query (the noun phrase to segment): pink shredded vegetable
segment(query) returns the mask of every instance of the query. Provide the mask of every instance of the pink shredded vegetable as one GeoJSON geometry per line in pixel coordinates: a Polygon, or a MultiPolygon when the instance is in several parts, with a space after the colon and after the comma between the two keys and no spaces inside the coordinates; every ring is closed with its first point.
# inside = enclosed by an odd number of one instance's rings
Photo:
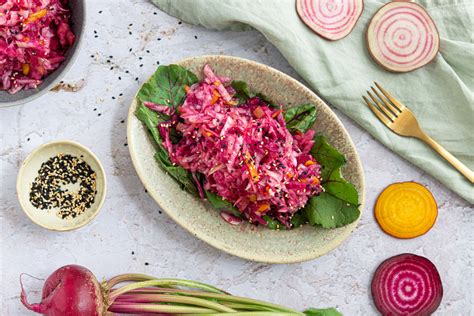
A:
{"type": "MultiPolygon", "coordinates": [[[[184,104],[178,109],[180,115],[159,126],[164,146],[168,152],[173,163],[181,166],[194,174],[198,172],[204,175],[204,189],[212,192],[233,203],[245,216],[252,223],[268,224],[262,217],[268,215],[290,228],[292,215],[305,205],[310,197],[321,192],[320,177],[320,166],[309,152],[313,145],[314,130],[310,130],[303,134],[292,135],[286,127],[282,111],[274,109],[257,97],[249,99],[246,104],[237,106],[237,100],[232,97],[235,93],[234,89],[228,85],[231,79],[217,77],[207,64],[204,68],[205,79],[189,88],[184,104]],[[170,141],[170,128],[175,128],[181,139],[175,144],[170,141]]],[[[154,108],[149,103],[147,107],[154,108]]]]}
{"type": "Polygon", "coordinates": [[[23,89],[34,89],[40,84],[42,79],[59,67],[64,58],[67,49],[74,43],[75,37],[70,27],[70,12],[67,8],[67,0],[0,0],[0,89],[13,94],[23,89]]]}

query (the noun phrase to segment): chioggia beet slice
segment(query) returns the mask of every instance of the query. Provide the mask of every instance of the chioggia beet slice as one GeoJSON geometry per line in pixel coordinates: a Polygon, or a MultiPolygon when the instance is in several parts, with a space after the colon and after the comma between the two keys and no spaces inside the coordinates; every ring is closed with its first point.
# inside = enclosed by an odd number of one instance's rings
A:
{"type": "Polygon", "coordinates": [[[366,37],[369,53],[372,57],[380,66],[389,71],[402,73],[411,71],[420,68],[432,61],[436,56],[439,49],[439,35],[435,23],[424,8],[420,5],[413,2],[405,1],[395,1],[387,4],[377,11],[370,22],[367,30],[366,37]]]}
{"type": "Polygon", "coordinates": [[[341,39],[348,35],[352,30],[356,24],[363,10],[363,0],[297,0],[296,3],[297,12],[302,21],[311,29],[316,33],[322,37],[333,41],[341,39]]]}
{"type": "Polygon", "coordinates": [[[410,316],[418,316],[431,315],[439,306],[441,302],[443,294],[443,289],[439,273],[434,265],[431,261],[424,257],[412,254],[400,254],[384,261],[377,269],[373,277],[371,286],[372,294],[375,305],[382,315],[387,316],[395,316],[399,315],[410,316]]]}

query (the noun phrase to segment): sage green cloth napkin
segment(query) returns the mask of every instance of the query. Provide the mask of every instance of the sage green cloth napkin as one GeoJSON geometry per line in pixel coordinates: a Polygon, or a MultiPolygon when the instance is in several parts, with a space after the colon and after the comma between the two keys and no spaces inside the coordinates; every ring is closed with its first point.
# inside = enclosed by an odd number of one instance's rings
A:
{"type": "MultiPolygon", "coordinates": [[[[474,204],[474,186],[425,144],[415,139],[397,136],[379,122],[364,104],[361,97],[374,80],[380,83],[414,112],[425,131],[470,168],[474,168],[474,104],[473,100],[474,72],[474,56],[473,25],[474,5],[472,0],[427,0],[420,3],[427,8],[438,28],[441,38],[441,49],[435,60],[423,68],[404,74],[393,74],[383,70],[373,62],[367,52],[365,41],[365,31],[371,17],[384,3],[366,0],[363,14],[351,34],[342,40],[331,42],[323,39],[314,33],[301,22],[295,10],[295,0],[151,0],[162,10],[184,21],[217,30],[242,30],[251,27],[259,31],[275,45],[292,66],[318,94],[354,120],[385,145],[436,178],[468,201],[474,204]]],[[[388,172],[396,172],[383,157],[379,157],[380,164],[384,164],[388,172]]],[[[407,180],[419,180],[408,175],[407,180]]]]}

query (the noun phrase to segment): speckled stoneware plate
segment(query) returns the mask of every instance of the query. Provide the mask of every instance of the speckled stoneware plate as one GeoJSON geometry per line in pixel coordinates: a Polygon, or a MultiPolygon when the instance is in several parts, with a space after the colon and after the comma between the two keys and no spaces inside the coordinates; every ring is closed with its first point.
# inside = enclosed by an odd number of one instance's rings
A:
{"type": "Polygon", "coordinates": [[[35,223],[50,230],[57,231],[67,231],[79,228],[90,222],[99,212],[105,200],[106,192],[106,179],[104,170],[98,158],[87,148],[76,142],[64,140],[65,141],[56,141],[44,144],[32,151],[22,164],[19,171],[17,181],[17,194],[20,205],[28,217],[35,223]],[[32,183],[37,176],[42,163],[55,156],[61,153],[68,154],[77,157],[85,161],[92,169],[96,174],[96,187],[97,193],[93,204],[81,214],[72,219],[61,219],[57,214],[58,209],[54,208],[49,210],[38,209],[30,202],[29,195],[32,183]]]}
{"type": "Polygon", "coordinates": [[[69,0],[69,4],[71,8],[71,26],[76,38],[75,42],[71,48],[69,48],[66,54],[65,58],[60,67],[43,79],[43,81],[36,89],[22,90],[14,94],[10,94],[4,91],[0,91],[0,108],[14,106],[24,104],[33,100],[41,96],[57,85],[73,64],[79,53],[85,28],[86,18],[86,0],[69,0]]]}
{"type": "MultiPolygon", "coordinates": [[[[328,230],[307,225],[301,228],[288,231],[273,231],[263,227],[256,227],[246,223],[239,226],[232,226],[220,218],[219,212],[181,189],[179,185],[159,167],[154,158],[155,150],[154,145],[144,126],[134,115],[137,105],[136,98],[129,109],[127,132],[130,151],[133,163],[140,178],[149,193],[167,214],[192,234],[213,246],[226,252],[250,260],[271,263],[292,263],[314,259],[327,253],[342,243],[356,227],[357,221],[345,227],[328,230]]],[[[314,103],[318,108],[318,117],[314,128],[325,135],[333,145],[346,155],[348,162],[344,170],[345,177],[354,183],[359,192],[361,204],[360,209],[364,209],[365,192],[363,170],[358,155],[349,135],[339,120],[326,104],[310,90],[294,79],[270,67],[248,60],[227,56],[201,56],[183,60],[176,63],[187,68],[202,78],[202,66],[208,62],[217,74],[248,82],[252,90],[265,94],[273,100],[289,107],[305,103],[314,103]]]]}

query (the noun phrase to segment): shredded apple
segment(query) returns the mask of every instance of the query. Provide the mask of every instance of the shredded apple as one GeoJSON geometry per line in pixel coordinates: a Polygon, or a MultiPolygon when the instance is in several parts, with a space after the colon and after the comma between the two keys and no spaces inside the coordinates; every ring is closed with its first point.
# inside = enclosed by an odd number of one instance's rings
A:
{"type": "MultiPolygon", "coordinates": [[[[269,215],[288,227],[293,214],[303,207],[310,197],[321,192],[320,177],[320,166],[310,154],[313,143],[314,131],[292,135],[286,127],[284,118],[281,110],[272,108],[259,97],[249,98],[246,103],[236,106],[237,100],[233,98],[235,91],[229,85],[230,79],[216,76],[207,64],[204,68],[205,79],[185,89],[187,94],[183,105],[178,108],[179,114],[171,112],[171,120],[160,124],[159,129],[165,148],[168,152],[172,162],[195,174],[199,173],[204,176],[203,188],[216,194],[232,203],[251,222],[266,225],[263,215],[269,215]],[[175,128],[179,139],[173,143],[170,130],[175,128]]],[[[166,108],[147,102],[146,106],[159,111],[166,108]]],[[[196,180],[197,187],[202,192],[201,184],[196,180]]]]}

